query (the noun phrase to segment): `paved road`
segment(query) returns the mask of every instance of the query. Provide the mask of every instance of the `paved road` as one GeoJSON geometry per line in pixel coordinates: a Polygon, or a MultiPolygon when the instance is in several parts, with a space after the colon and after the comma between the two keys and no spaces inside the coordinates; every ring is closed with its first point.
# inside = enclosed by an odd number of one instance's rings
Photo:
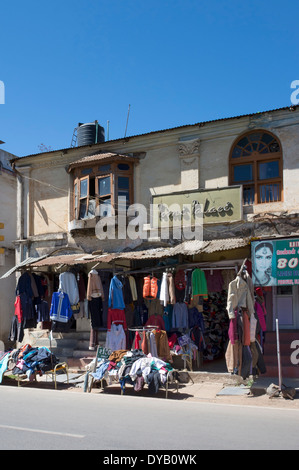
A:
{"type": "Polygon", "coordinates": [[[102,450],[153,450],[162,452],[166,450],[239,449],[299,449],[298,425],[299,421],[299,410],[295,410],[194,402],[139,397],[74,393],[63,391],[10,387],[0,387],[1,404],[0,415],[0,450],[28,449],[33,450],[72,449],[85,450],[89,449],[102,450]]]}

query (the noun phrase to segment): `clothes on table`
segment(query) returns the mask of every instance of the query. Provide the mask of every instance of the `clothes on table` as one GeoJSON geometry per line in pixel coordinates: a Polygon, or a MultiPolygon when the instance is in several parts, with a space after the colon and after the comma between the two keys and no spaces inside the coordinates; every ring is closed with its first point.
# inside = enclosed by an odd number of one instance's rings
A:
{"type": "Polygon", "coordinates": [[[110,374],[117,378],[123,392],[127,383],[133,385],[136,392],[142,390],[145,384],[147,385],[149,394],[153,395],[157,393],[160,387],[165,385],[167,378],[167,374],[173,374],[173,369],[171,365],[157,357],[153,357],[151,354],[145,355],[142,351],[137,349],[123,353],[123,350],[119,362],[114,356],[110,355],[108,360],[101,360],[97,367],[96,372],[91,372],[95,380],[100,380],[104,378],[108,380],[110,374]]]}

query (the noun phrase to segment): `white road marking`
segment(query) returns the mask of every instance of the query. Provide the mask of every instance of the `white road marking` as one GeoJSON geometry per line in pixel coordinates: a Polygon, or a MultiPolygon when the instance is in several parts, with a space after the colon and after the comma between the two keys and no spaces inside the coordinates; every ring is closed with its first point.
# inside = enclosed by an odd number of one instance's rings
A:
{"type": "Polygon", "coordinates": [[[35,429],[31,428],[21,427],[6,425],[1,425],[0,423],[0,428],[9,429],[20,431],[31,432],[47,434],[56,435],[65,436],[82,439],[83,437],[84,439],[85,435],[74,434],[61,432],[44,430],[39,429],[35,429]]]}

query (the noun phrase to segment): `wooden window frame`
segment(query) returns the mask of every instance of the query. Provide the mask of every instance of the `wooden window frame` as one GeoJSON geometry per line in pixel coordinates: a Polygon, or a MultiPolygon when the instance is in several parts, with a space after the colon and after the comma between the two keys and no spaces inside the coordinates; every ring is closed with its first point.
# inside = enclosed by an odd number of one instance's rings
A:
{"type": "Polygon", "coordinates": [[[81,200],[85,200],[86,198],[86,215],[88,210],[89,204],[90,195],[89,197],[90,188],[89,179],[89,175],[87,176],[81,177],[78,182],[79,193],[78,194],[78,218],[80,214],[81,200]],[[87,180],[87,194],[85,197],[81,197],[81,184],[83,180],[87,180]]]}
{"type": "Polygon", "coordinates": [[[279,139],[273,134],[267,130],[259,129],[244,134],[238,137],[232,146],[229,158],[229,185],[243,184],[243,198],[244,196],[244,190],[247,186],[248,189],[253,188],[254,194],[254,198],[252,204],[256,205],[279,202],[283,202],[283,167],[282,148],[279,139]],[[255,151],[251,152],[249,156],[232,157],[233,152],[237,146],[238,142],[252,134],[267,134],[272,137],[279,145],[280,150],[276,152],[262,153],[255,151]],[[260,163],[274,162],[272,161],[279,161],[279,177],[260,180],[258,172],[260,163]],[[253,179],[250,181],[246,181],[238,182],[234,180],[234,167],[247,164],[252,164],[253,179]],[[279,198],[274,201],[260,201],[260,189],[262,186],[279,184],[279,198]]]}
{"type": "Polygon", "coordinates": [[[80,200],[86,198],[80,198],[80,185],[82,180],[88,180],[88,188],[86,216],[88,211],[90,196],[90,178],[94,178],[95,182],[95,189],[96,211],[100,203],[100,199],[98,191],[98,182],[100,178],[110,177],[110,193],[104,196],[106,198],[111,197],[111,204],[112,212],[115,216],[118,211],[117,201],[118,193],[118,176],[127,176],[129,179],[129,205],[133,203],[133,186],[134,188],[133,180],[134,168],[133,163],[120,160],[113,161],[103,162],[102,165],[110,165],[110,171],[101,171],[100,168],[101,164],[98,162],[94,164],[79,167],[74,170],[74,176],[73,209],[72,211],[74,219],[79,220],[85,220],[79,218],[80,214],[80,200]],[[118,167],[119,164],[125,164],[129,166],[129,170],[120,170],[118,167]],[[75,191],[76,183],[78,190],[78,204],[76,209],[75,198],[75,191]],[[82,172],[87,168],[91,168],[93,170],[87,175],[82,176],[82,172]]]}

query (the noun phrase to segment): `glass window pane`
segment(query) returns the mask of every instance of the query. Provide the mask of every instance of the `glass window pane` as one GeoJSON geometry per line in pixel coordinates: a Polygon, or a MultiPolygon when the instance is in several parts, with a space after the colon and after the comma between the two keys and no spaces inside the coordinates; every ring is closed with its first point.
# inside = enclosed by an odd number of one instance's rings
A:
{"type": "Polygon", "coordinates": [[[277,161],[273,161],[269,162],[259,163],[259,179],[262,180],[279,177],[279,162],[277,161]]]}
{"type": "Polygon", "coordinates": [[[124,189],[128,190],[129,188],[129,177],[118,177],[118,188],[120,189],[124,189]]]}
{"type": "Polygon", "coordinates": [[[242,153],[242,149],[238,147],[235,147],[232,154],[232,158],[238,158],[240,157],[242,153]]]}
{"type": "Polygon", "coordinates": [[[95,199],[93,199],[89,200],[89,202],[87,212],[87,218],[91,218],[95,216],[96,204],[96,203],[95,199]]]}
{"type": "Polygon", "coordinates": [[[128,171],[130,168],[131,167],[127,164],[121,163],[123,164],[118,164],[118,169],[122,171],[128,171]]]}
{"type": "Polygon", "coordinates": [[[279,145],[277,141],[275,141],[269,145],[270,152],[273,153],[280,151],[280,149],[279,145]]]}
{"type": "Polygon", "coordinates": [[[252,186],[243,185],[243,204],[245,205],[249,205],[254,204],[254,187],[252,186]]]}
{"type": "Polygon", "coordinates": [[[111,193],[111,187],[110,180],[110,176],[102,178],[100,178],[98,180],[98,192],[99,196],[101,196],[106,195],[111,193]]]}
{"type": "Polygon", "coordinates": [[[234,172],[234,182],[251,181],[253,180],[253,175],[252,164],[247,164],[249,165],[240,165],[234,166],[233,170],[234,172]]]}
{"type": "Polygon", "coordinates": [[[112,214],[111,198],[108,198],[100,204],[98,209],[98,213],[100,217],[111,216],[112,214]]]}
{"type": "Polygon", "coordinates": [[[241,147],[245,147],[248,143],[248,141],[247,137],[242,138],[240,141],[239,141],[237,145],[241,147]]]}
{"type": "Polygon", "coordinates": [[[109,164],[105,164],[107,165],[102,165],[98,167],[99,171],[103,172],[107,172],[111,171],[111,165],[109,164]]]}
{"type": "Polygon", "coordinates": [[[82,198],[87,197],[88,193],[88,180],[86,179],[80,181],[80,198],[82,198]]]}
{"type": "Polygon", "coordinates": [[[269,184],[261,185],[259,189],[259,202],[261,203],[276,202],[280,200],[280,187],[278,183],[276,184],[269,184]]]}
{"type": "Polygon", "coordinates": [[[81,174],[83,175],[87,175],[91,173],[92,173],[92,168],[85,168],[81,170],[81,174]]]}
{"type": "Polygon", "coordinates": [[[85,218],[87,205],[87,199],[84,199],[80,201],[79,218],[80,219],[81,219],[85,218]]]}
{"type": "Polygon", "coordinates": [[[267,144],[268,144],[274,139],[272,135],[264,133],[261,140],[267,144]]]}
{"type": "Polygon", "coordinates": [[[261,139],[262,134],[260,133],[253,133],[248,136],[248,137],[251,142],[259,142],[261,139]]]}
{"type": "Polygon", "coordinates": [[[292,286],[277,286],[277,295],[292,295],[292,286]]]}

